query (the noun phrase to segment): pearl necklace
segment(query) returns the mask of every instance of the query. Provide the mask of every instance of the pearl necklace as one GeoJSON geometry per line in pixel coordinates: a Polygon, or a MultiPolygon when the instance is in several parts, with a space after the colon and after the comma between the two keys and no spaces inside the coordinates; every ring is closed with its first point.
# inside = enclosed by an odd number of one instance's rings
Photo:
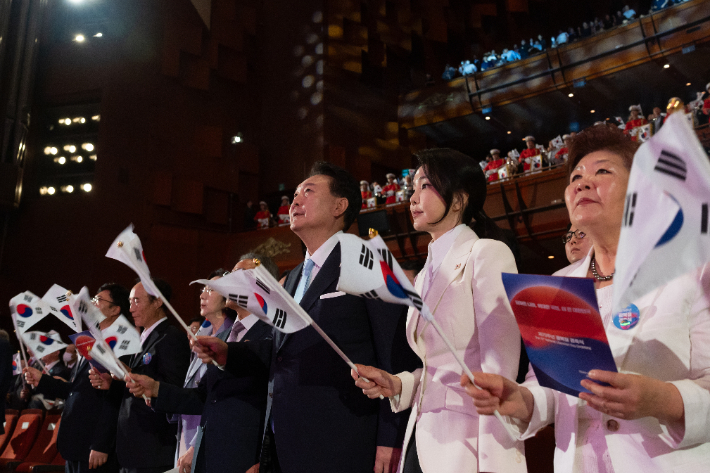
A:
{"type": "Polygon", "coordinates": [[[593,256],[591,260],[591,271],[594,277],[597,281],[608,281],[612,279],[615,273],[615,271],[610,274],[611,275],[606,276],[602,276],[598,273],[596,268],[595,257],[593,256]]]}

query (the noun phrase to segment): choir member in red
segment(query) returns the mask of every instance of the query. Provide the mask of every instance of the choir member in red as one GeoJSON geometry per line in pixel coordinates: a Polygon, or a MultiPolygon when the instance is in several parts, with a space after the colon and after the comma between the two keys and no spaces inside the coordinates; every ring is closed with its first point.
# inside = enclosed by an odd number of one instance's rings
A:
{"type": "Polygon", "coordinates": [[[532,158],[541,154],[540,150],[536,146],[536,141],[533,135],[529,135],[524,138],[527,148],[520,153],[519,161],[523,163],[523,167],[525,172],[530,171],[533,162],[532,158]]]}
{"type": "Polygon", "coordinates": [[[256,214],[254,219],[257,223],[259,229],[264,229],[269,228],[272,219],[272,215],[269,210],[266,202],[262,201],[260,203],[260,210],[256,214]]]}
{"type": "Polygon", "coordinates": [[[649,123],[641,114],[641,105],[633,105],[629,107],[630,116],[625,126],[624,134],[625,132],[633,141],[637,141],[637,138],[640,131],[640,127],[649,123]]]}
{"type": "Polygon", "coordinates": [[[555,154],[555,158],[558,164],[562,162],[566,161],[568,153],[568,149],[571,143],[571,136],[568,134],[563,135],[564,146],[555,154]]]}
{"type": "Polygon", "coordinates": [[[289,212],[290,206],[290,202],[288,196],[284,195],[281,200],[281,205],[278,210],[277,214],[278,218],[278,224],[289,224],[290,222],[289,212]]]}
{"type": "Polygon", "coordinates": [[[483,170],[488,178],[488,182],[492,182],[498,180],[498,175],[497,170],[505,164],[505,160],[501,158],[499,149],[491,149],[490,152],[492,159],[486,166],[483,170]]]}
{"type": "Polygon", "coordinates": [[[387,185],[383,187],[382,191],[386,198],[386,204],[396,203],[396,192],[400,190],[400,187],[396,181],[396,177],[394,173],[389,173],[386,175],[387,179],[387,185]]]}
{"type": "MultiPolygon", "coordinates": [[[[708,98],[704,100],[702,110],[705,115],[710,115],[710,96],[708,96],[708,98]]],[[[706,90],[709,95],[710,93],[710,81],[706,86],[706,90]]]]}
{"type": "Polygon", "coordinates": [[[367,200],[373,197],[373,193],[371,191],[369,187],[369,183],[367,181],[363,180],[361,181],[360,182],[360,186],[362,201],[362,207],[360,208],[364,209],[367,208],[367,200]]]}

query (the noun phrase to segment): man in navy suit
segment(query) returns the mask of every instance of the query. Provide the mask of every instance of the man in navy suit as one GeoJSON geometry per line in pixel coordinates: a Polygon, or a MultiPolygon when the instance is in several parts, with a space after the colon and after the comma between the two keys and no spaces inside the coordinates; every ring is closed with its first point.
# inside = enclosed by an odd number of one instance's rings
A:
{"type": "MultiPolygon", "coordinates": [[[[259,472],[310,473],[388,473],[396,469],[408,413],[393,415],[388,400],[368,400],[353,384],[347,365],[313,328],[308,327],[291,335],[274,331],[273,342],[248,342],[227,344],[214,338],[201,338],[200,344],[193,343],[193,350],[205,361],[213,358],[230,372],[238,374],[253,368],[256,358],[270,366],[266,421],[259,472]]],[[[358,183],[346,170],[322,161],[314,165],[308,178],[298,186],[290,210],[291,230],[299,236],[307,248],[305,261],[290,272],[284,287],[346,354],[355,363],[371,362],[384,369],[416,368],[418,361],[406,343],[404,329],[405,307],[343,294],[336,289],[340,273],[340,248],[336,234],[348,229],[359,213],[361,201],[358,183]]]]}
{"type": "MultiPolygon", "coordinates": [[[[44,374],[32,367],[24,369],[27,382],[36,387],[36,391],[48,397],[66,399],[57,439],[58,450],[66,462],[66,472],[71,473],[80,473],[94,471],[101,473],[118,472],[119,468],[115,453],[115,443],[118,412],[118,403],[110,399],[107,391],[93,389],[89,377],[90,363],[82,356],[74,365],[68,383],[44,374]]],[[[129,311],[128,290],[117,284],[109,283],[101,286],[93,301],[106,318],[99,326],[102,330],[111,326],[118,316],[129,311]]]]}

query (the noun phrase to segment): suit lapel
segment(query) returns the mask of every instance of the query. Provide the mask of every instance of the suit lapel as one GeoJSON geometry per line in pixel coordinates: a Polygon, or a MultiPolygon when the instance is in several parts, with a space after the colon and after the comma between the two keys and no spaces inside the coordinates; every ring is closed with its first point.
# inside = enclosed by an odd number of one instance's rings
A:
{"type": "Polygon", "coordinates": [[[474,243],[479,239],[473,231],[466,227],[456,239],[454,245],[447,253],[430,285],[429,289],[424,299],[432,314],[436,314],[436,309],[444,293],[447,288],[465,268],[465,264],[472,250],[474,243]]]}
{"type": "MultiPolygon", "coordinates": [[[[284,287],[288,293],[292,296],[294,296],[299,282],[300,280],[303,267],[303,262],[290,272],[284,284],[284,287]]],[[[277,352],[279,350],[285,341],[287,334],[284,333],[277,329],[274,329],[274,343],[277,352]]]]}
{"type": "Polygon", "coordinates": [[[160,339],[164,325],[168,324],[168,320],[165,320],[159,324],[153,330],[145,341],[145,342],[142,346],[142,350],[139,354],[135,355],[133,359],[131,365],[131,369],[139,366],[142,361],[143,355],[149,351],[156,342],[160,339]]]}

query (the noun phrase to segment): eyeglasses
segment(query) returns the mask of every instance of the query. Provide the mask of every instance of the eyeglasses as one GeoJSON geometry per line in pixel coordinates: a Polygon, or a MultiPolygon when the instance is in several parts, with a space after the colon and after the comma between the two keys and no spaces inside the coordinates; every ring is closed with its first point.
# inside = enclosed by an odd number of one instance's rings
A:
{"type": "Polygon", "coordinates": [[[207,295],[211,295],[214,290],[214,289],[208,286],[204,286],[201,292],[203,293],[207,293],[207,295]]]}
{"type": "Polygon", "coordinates": [[[573,238],[571,237],[576,237],[577,239],[581,239],[585,238],[586,234],[580,230],[575,230],[577,231],[571,232],[571,231],[562,236],[562,240],[564,244],[566,244],[573,238]]]}
{"type": "Polygon", "coordinates": [[[103,301],[111,305],[117,305],[111,301],[102,298],[97,295],[92,298],[92,303],[96,305],[97,305],[99,301],[103,301]]]}

